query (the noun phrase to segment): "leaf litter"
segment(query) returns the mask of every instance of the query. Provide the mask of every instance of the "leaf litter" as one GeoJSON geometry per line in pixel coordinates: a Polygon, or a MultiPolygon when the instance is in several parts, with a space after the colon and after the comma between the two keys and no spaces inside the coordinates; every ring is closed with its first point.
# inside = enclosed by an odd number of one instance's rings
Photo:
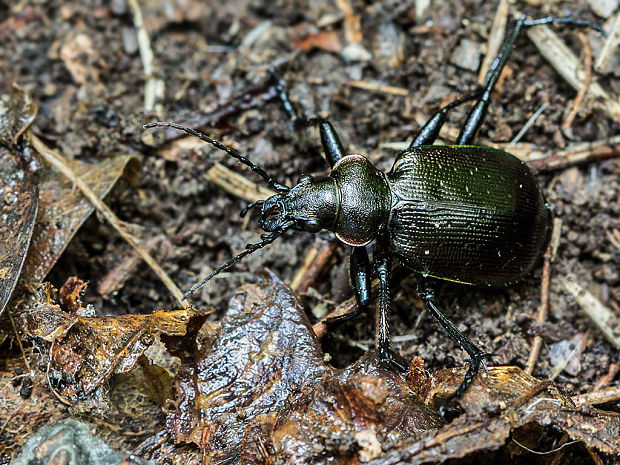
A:
{"type": "MultiPolygon", "coordinates": [[[[554,384],[541,382],[511,367],[489,369],[462,401],[465,414],[445,426],[435,407],[458,383],[463,369],[442,370],[427,374],[422,359],[414,358],[407,379],[378,366],[372,351],[347,368],[338,371],[330,366],[292,294],[276,278],[268,277],[260,284],[237,291],[226,318],[217,325],[202,324],[203,316],[197,316],[181,332],[174,329],[160,337],[183,363],[177,372],[175,402],[169,403],[172,394],[165,374],[144,357],[157,343],[155,335],[165,329],[154,314],[108,319],[92,316],[92,310],[81,301],[84,284],[77,278],[67,281],[57,300],[53,289],[44,287],[43,297],[31,296],[28,311],[22,315],[44,363],[34,375],[37,396],[46,393],[45,407],[55,402],[39,378],[44,371],[74,412],[87,400],[116,399],[102,407],[112,411],[116,404],[130,403],[133,396],[114,397],[129,385],[121,380],[134,375],[138,364],[159,396],[156,403],[165,407],[168,431],[157,431],[157,425],[143,420],[135,413],[120,421],[123,431],[109,437],[117,443],[131,443],[122,435],[133,426],[146,428],[136,432],[144,441],[137,450],[161,463],[361,463],[418,463],[453,459],[498,451],[496,457],[531,460],[530,450],[582,457],[587,455],[580,445],[569,444],[560,433],[604,454],[617,454],[618,415],[586,407],[578,409],[554,384]],[[187,442],[199,447],[200,454],[185,446],[187,442]],[[239,395],[230,396],[229,387],[239,395]],[[126,338],[125,330],[136,337],[126,338]],[[94,370],[87,365],[94,359],[94,370]],[[556,444],[568,444],[560,450],[556,444]]],[[[6,404],[7,420],[1,427],[0,441],[27,422],[18,413],[31,410],[31,405],[17,402],[6,404]]],[[[45,412],[34,424],[71,413],[45,412]]],[[[77,55],[66,61],[80,65],[77,55]]],[[[25,379],[23,374],[15,374],[15,379],[25,379]]]]}

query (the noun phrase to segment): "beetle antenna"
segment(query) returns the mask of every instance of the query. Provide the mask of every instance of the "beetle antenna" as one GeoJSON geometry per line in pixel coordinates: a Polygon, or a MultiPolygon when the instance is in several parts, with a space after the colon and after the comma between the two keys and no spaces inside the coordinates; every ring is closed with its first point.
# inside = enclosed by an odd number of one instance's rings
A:
{"type": "Polygon", "coordinates": [[[244,258],[271,243],[289,229],[294,226],[295,222],[291,221],[267,235],[260,236],[264,239],[258,243],[246,245],[246,250],[233,257],[215,269],[199,282],[195,284],[184,294],[183,298],[185,299],[211,279],[223,271],[229,268],[236,263],[240,262],[244,258]]]}
{"type": "Polygon", "coordinates": [[[157,127],[172,128],[183,131],[208,143],[225,152],[247,166],[253,171],[263,178],[273,189],[279,192],[286,192],[290,190],[288,186],[278,183],[266,173],[263,169],[252,162],[245,156],[236,150],[221,143],[213,139],[201,132],[195,130],[189,127],[184,126],[171,122],[151,122],[153,123],[148,123],[143,126],[146,129],[157,127]]]}

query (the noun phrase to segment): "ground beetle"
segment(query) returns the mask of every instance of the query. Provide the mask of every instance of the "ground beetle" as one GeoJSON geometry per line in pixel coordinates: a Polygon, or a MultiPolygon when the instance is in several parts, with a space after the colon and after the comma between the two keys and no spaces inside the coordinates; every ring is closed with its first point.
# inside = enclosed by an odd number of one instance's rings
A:
{"type": "MultiPolygon", "coordinates": [[[[516,280],[533,269],[543,254],[549,240],[551,216],[538,183],[526,164],[507,152],[471,144],[484,119],[494,87],[522,29],[543,24],[566,23],[601,31],[599,27],[581,19],[548,17],[532,20],[521,16],[492,64],[481,87],[441,108],[424,126],[409,148],[398,155],[390,172],[384,174],[362,155],[345,155],[342,145],[332,125],[327,120],[315,118],[305,122],[318,125],[324,152],[331,169],[330,176],[319,179],[304,175],[293,188],[277,183],[262,169],[238,152],[192,129],[173,123],[148,123],[145,128],[172,127],[196,136],[239,160],[261,176],[278,193],[268,199],[251,204],[242,211],[243,216],[253,207],[261,207],[260,225],[267,232],[260,243],[247,245],[246,250],[219,267],[188,291],[187,296],[209,279],[292,229],[315,233],[324,230],[332,231],[343,242],[353,247],[351,257],[351,278],[357,301],[355,312],[328,321],[342,321],[358,315],[369,306],[371,266],[365,246],[375,240],[374,268],[380,283],[376,337],[381,359],[401,369],[406,369],[392,357],[389,347],[388,318],[390,307],[389,277],[393,257],[421,276],[417,289],[425,304],[449,335],[470,357],[470,365],[462,382],[451,398],[460,397],[470,384],[487,355],[463,335],[437,308],[433,282],[437,279],[475,285],[502,285],[516,280]],[[455,145],[447,146],[433,145],[450,109],[477,98],[455,145]]],[[[279,94],[286,110],[293,119],[299,120],[280,80],[275,77],[279,94]]]]}

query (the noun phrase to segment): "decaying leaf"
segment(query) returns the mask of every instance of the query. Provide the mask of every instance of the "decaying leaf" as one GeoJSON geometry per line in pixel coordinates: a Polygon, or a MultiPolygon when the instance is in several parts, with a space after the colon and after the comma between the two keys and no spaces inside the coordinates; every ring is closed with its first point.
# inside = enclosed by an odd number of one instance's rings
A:
{"type": "Polygon", "coordinates": [[[327,369],[323,362],[319,344],[310,327],[308,320],[289,290],[279,281],[263,289],[253,288],[249,291],[240,293],[233,301],[224,324],[203,346],[199,352],[186,341],[170,341],[164,337],[172,354],[180,357],[183,363],[178,371],[176,380],[178,395],[177,410],[168,416],[168,427],[177,441],[190,442],[201,445],[215,454],[238,445],[243,434],[246,422],[258,415],[277,411],[309,395],[327,369]]]}
{"type": "Polygon", "coordinates": [[[377,360],[377,353],[372,350],[350,367],[339,371],[324,363],[320,348],[302,311],[288,288],[272,276],[260,286],[248,286],[233,299],[227,315],[216,332],[207,339],[199,350],[195,341],[176,337],[162,338],[182,361],[176,380],[177,392],[176,409],[168,414],[168,429],[174,441],[194,443],[200,447],[208,463],[273,464],[349,464],[370,463],[375,465],[438,462],[481,454],[496,454],[500,462],[527,451],[509,440],[518,438],[524,446],[536,450],[554,447],[552,441],[543,439],[563,433],[591,448],[606,454],[620,454],[620,414],[579,408],[551,382],[541,382],[515,367],[491,368],[477,378],[460,403],[464,413],[446,425],[435,407],[458,386],[464,374],[464,368],[426,373],[421,359],[414,358],[407,377],[383,366],[377,360]]]}
{"type": "Polygon", "coordinates": [[[65,312],[57,305],[49,302],[41,304],[37,309],[23,313],[23,326],[26,332],[38,341],[52,342],[51,348],[43,348],[50,352],[49,377],[58,381],[58,391],[66,400],[74,402],[87,397],[109,380],[112,375],[129,372],[144,352],[153,342],[156,335],[181,336],[187,335],[187,328],[197,322],[202,323],[206,317],[192,310],[164,311],[157,311],[149,315],[127,315],[112,317],[82,316],[65,312]]]}
{"type": "Polygon", "coordinates": [[[8,301],[16,284],[29,247],[38,207],[38,198],[37,187],[25,165],[18,154],[0,145],[0,244],[3,244],[0,248],[0,312],[1,314],[8,301]]]}
{"type": "MultiPolygon", "coordinates": [[[[94,210],[92,204],[68,180],[49,168],[39,175],[39,210],[30,248],[22,274],[25,281],[41,281],[56,262],[75,233],[94,210]]],[[[77,161],[67,161],[78,176],[82,177],[98,196],[103,199],[123,174],[135,179],[139,164],[138,158],[132,155],[108,158],[96,165],[92,165],[77,161]]]]}
{"type": "Polygon", "coordinates": [[[59,291],[59,297],[61,306],[70,313],[77,313],[80,308],[82,307],[81,296],[87,285],[85,282],[76,277],[69,277],[59,291]]]}
{"type": "Polygon", "coordinates": [[[17,140],[33,121],[37,113],[37,108],[29,95],[15,87],[10,95],[0,98],[0,245],[0,315],[6,305],[18,280],[31,239],[38,206],[38,195],[37,186],[21,155],[19,147],[15,146],[17,140]]]}
{"type": "Polygon", "coordinates": [[[327,457],[354,457],[362,443],[368,457],[373,457],[373,447],[383,440],[407,437],[443,424],[437,413],[418,401],[411,400],[411,392],[401,377],[375,363],[375,354],[371,353],[347,370],[335,370],[324,364],[320,346],[303,311],[287,287],[273,276],[263,288],[249,287],[234,299],[222,326],[204,345],[198,355],[190,350],[181,353],[183,364],[177,373],[178,408],[168,416],[168,427],[176,441],[197,443],[209,457],[246,456],[244,463],[255,463],[264,453],[260,444],[278,456],[294,456],[302,463],[318,454],[327,457]]]}

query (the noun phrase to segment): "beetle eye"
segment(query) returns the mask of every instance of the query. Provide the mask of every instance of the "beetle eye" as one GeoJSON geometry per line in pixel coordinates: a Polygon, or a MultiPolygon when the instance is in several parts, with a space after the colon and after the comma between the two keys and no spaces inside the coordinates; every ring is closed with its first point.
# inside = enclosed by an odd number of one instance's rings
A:
{"type": "Polygon", "coordinates": [[[306,220],[303,225],[306,232],[313,233],[319,232],[322,228],[318,221],[314,220],[306,220]]]}

